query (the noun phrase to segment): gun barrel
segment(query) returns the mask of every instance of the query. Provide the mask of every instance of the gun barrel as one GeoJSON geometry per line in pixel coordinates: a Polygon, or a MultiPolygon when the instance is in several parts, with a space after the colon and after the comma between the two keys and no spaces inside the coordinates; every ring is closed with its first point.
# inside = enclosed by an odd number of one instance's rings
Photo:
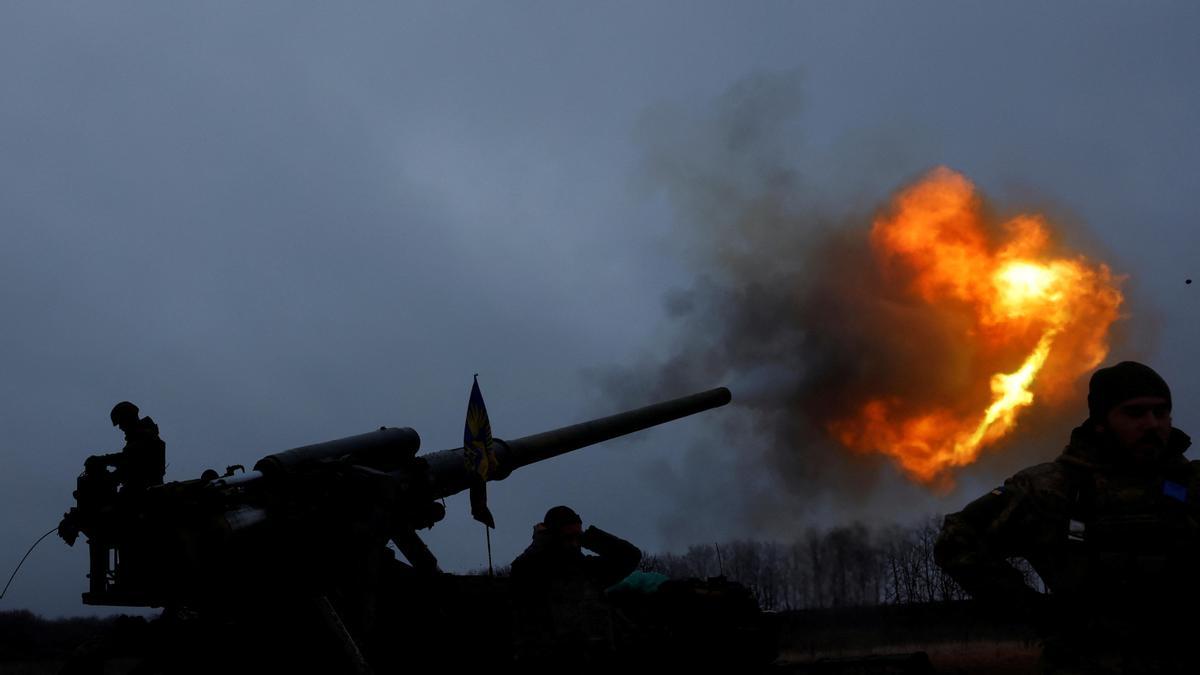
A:
{"type": "MultiPolygon", "coordinates": [[[[727,388],[721,387],[613,415],[507,441],[495,438],[493,446],[498,466],[488,475],[488,480],[501,480],[507,477],[513,470],[591,445],[606,441],[727,404],[731,401],[731,393],[727,388]]],[[[428,454],[422,457],[429,463],[437,496],[442,497],[453,495],[470,487],[473,477],[466,463],[464,449],[458,448],[428,454]]]]}
{"type": "Polygon", "coordinates": [[[356,463],[369,465],[379,469],[390,469],[416,454],[420,446],[420,437],[416,431],[408,427],[396,428],[383,427],[375,431],[316,444],[295,448],[263,457],[253,467],[254,471],[270,476],[290,472],[322,462],[346,458],[356,463]]]}
{"type": "Polygon", "coordinates": [[[728,388],[721,387],[625,412],[520,438],[506,443],[507,447],[508,471],[578,449],[639,431],[726,404],[732,400],[728,388]]]}

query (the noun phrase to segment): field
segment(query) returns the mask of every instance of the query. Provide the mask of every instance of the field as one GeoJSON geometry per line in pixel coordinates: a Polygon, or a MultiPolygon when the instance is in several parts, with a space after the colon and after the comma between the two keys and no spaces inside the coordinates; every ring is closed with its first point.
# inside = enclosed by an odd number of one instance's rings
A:
{"type": "MultiPolygon", "coordinates": [[[[997,623],[978,615],[968,602],[948,605],[861,608],[842,610],[816,610],[778,614],[780,657],[771,671],[785,673],[867,674],[890,673],[956,673],[987,675],[1033,672],[1039,649],[1032,633],[997,623]]],[[[130,649],[128,636],[136,635],[146,626],[141,618],[43,620],[27,612],[0,612],[0,675],[37,675],[57,672],[72,652],[98,635],[105,635],[116,655],[130,649]]],[[[136,663],[135,659],[117,657],[111,660],[104,672],[115,674],[129,672],[136,663]]]]}
{"type": "Polygon", "coordinates": [[[1025,673],[1034,671],[1039,651],[1037,639],[1029,629],[995,621],[968,602],[959,603],[857,608],[841,610],[813,610],[780,614],[780,667],[786,671],[824,673],[895,673],[926,672],[998,675],[1005,673],[1025,673]],[[918,652],[926,655],[932,671],[919,665],[918,652]]]}

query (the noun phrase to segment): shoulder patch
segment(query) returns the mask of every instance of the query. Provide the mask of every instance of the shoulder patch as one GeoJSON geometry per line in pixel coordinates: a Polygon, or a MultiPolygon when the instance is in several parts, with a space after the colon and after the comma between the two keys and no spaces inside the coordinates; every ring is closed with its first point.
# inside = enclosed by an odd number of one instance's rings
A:
{"type": "Polygon", "coordinates": [[[1181,502],[1188,502],[1188,492],[1186,486],[1167,480],[1163,484],[1163,494],[1171,498],[1181,502]]]}

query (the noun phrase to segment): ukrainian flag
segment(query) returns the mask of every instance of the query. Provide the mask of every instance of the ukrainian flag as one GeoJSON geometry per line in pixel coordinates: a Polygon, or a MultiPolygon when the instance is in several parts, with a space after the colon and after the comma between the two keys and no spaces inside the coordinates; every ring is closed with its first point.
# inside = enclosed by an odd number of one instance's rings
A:
{"type": "Polygon", "coordinates": [[[498,465],[492,446],[493,440],[490,422],[478,383],[476,374],[470,394],[464,432],[464,453],[466,466],[477,478],[470,491],[472,517],[494,529],[494,521],[486,504],[486,491],[485,487],[489,471],[498,465]]]}

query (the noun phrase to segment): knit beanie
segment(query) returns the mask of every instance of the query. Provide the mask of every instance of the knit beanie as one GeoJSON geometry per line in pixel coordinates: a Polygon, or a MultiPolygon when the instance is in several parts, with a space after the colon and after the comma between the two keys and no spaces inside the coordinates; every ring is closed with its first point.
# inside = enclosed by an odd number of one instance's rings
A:
{"type": "Polygon", "coordinates": [[[1159,374],[1145,364],[1129,361],[1124,361],[1110,367],[1097,370],[1090,379],[1088,399],[1088,404],[1090,420],[1095,423],[1102,423],[1111,409],[1130,399],[1146,396],[1164,397],[1170,406],[1171,394],[1167,384],[1159,374]]]}
{"type": "Polygon", "coordinates": [[[562,527],[572,524],[582,524],[580,516],[567,506],[561,505],[550,508],[543,519],[543,523],[549,530],[557,530],[562,527]]]}

